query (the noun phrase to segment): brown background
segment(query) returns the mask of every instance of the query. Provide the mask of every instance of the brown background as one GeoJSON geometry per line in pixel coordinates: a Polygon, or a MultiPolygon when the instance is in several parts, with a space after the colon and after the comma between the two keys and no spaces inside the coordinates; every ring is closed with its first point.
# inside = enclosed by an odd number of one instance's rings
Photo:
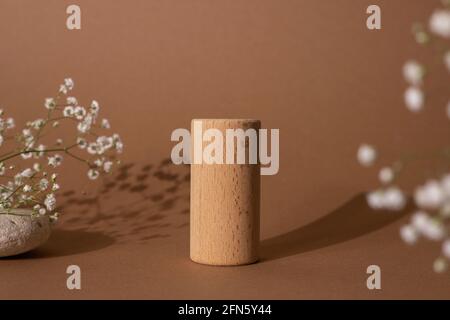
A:
{"type": "MultiPolygon", "coordinates": [[[[95,187],[88,186],[81,167],[75,163],[65,172],[63,196],[60,200],[64,217],[49,243],[34,253],[0,261],[0,298],[398,298],[450,298],[449,275],[438,276],[432,272],[432,262],[439,252],[438,244],[423,243],[409,249],[398,237],[398,227],[408,220],[404,213],[373,212],[367,209],[362,192],[377,186],[376,169],[383,164],[389,164],[406,150],[433,150],[449,142],[450,127],[444,115],[444,106],[448,98],[448,75],[436,68],[426,86],[430,97],[426,109],[420,116],[409,113],[401,102],[405,84],[401,75],[401,65],[410,57],[432,62],[437,56],[416,46],[411,35],[411,23],[426,20],[439,1],[418,0],[368,1],[347,0],[247,1],[181,0],[149,1],[75,1],[82,9],[82,31],[68,31],[65,27],[65,7],[74,1],[36,1],[0,0],[0,105],[19,122],[43,115],[43,98],[53,94],[64,77],[72,76],[76,83],[75,95],[87,105],[93,97],[101,103],[103,113],[122,136],[126,145],[125,165],[115,176],[95,187]],[[190,118],[259,118],[265,128],[281,128],[281,167],[279,175],[262,178],[262,263],[236,268],[207,267],[191,263],[188,258],[189,169],[165,162],[171,151],[170,132],[177,127],[189,127],[190,118]],[[356,148],[363,142],[369,142],[381,149],[381,158],[375,169],[363,169],[355,161],[356,148]],[[77,292],[67,291],[65,269],[70,263],[82,267],[83,289],[77,292]],[[370,32],[365,25],[367,5],[375,3],[381,6],[383,30],[370,32]],[[366,266],[377,263],[382,269],[382,291],[374,292],[366,289],[366,266]]],[[[410,186],[435,173],[423,163],[412,167],[410,173],[402,177],[402,185],[410,186]]]]}

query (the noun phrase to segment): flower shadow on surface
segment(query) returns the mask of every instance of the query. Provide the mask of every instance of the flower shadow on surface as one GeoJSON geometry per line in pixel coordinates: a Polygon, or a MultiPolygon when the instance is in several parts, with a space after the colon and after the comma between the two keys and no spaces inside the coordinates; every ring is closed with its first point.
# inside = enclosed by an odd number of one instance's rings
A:
{"type": "Polygon", "coordinates": [[[82,195],[73,190],[62,194],[62,202],[60,210],[66,213],[61,219],[61,227],[66,229],[99,232],[113,239],[117,243],[144,243],[153,239],[169,237],[174,228],[188,227],[189,199],[189,185],[190,175],[188,166],[175,166],[170,159],[165,159],[156,165],[148,165],[126,164],[120,167],[113,176],[106,177],[98,190],[86,195],[82,195]]]}
{"type": "Polygon", "coordinates": [[[261,261],[274,260],[330,246],[357,238],[383,228],[407,215],[411,210],[412,203],[408,203],[407,207],[403,210],[395,213],[386,210],[376,211],[368,207],[365,194],[359,194],[344,204],[327,215],[311,223],[284,234],[267,239],[262,241],[260,247],[261,257],[261,261]]]}

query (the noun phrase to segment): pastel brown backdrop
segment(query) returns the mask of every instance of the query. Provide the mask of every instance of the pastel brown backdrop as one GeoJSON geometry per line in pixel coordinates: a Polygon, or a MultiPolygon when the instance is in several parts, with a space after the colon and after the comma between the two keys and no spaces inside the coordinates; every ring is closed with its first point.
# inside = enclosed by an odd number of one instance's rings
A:
{"type": "MultiPolygon", "coordinates": [[[[408,248],[399,238],[398,229],[408,218],[409,209],[402,213],[372,212],[365,204],[363,193],[377,186],[377,167],[390,163],[406,150],[432,150],[448,143],[450,125],[444,114],[449,76],[437,70],[427,87],[432,94],[425,110],[419,115],[408,113],[401,98],[406,87],[401,74],[401,66],[409,57],[430,61],[436,57],[415,44],[411,34],[412,22],[426,20],[440,1],[417,0],[373,1],[342,0],[224,1],[209,0],[125,1],[34,1],[0,0],[0,105],[20,123],[43,114],[43,98],[53,94],[64,77],[71,76],[77,85],[73,93],[86,105],[93,97],[100,102],[103,116],[108,117],[125,142],[124,166],[112,178],[91,187],[80,164],[66,161],[60,202],[63,218],[49,243],[35,252],[12,259],[0,259],[0,298],[185,298],[288,299],[311,298],[450,298],[449,277],[436,275],[432,270],[432,262],[439,252],[439,245],[427,243],[408,248]],[[173,145],[170,141],[171,130],[181,127],[188,128],[192,118],[258,118],[264,128],[279,128],[281,134],[280,173],[262,179],[261,217],[262,261],[258,264],[234,268],[208,267],[189,262],[189,167],[174,167],[167,159],[173,145]],[[361,168],[354,158],[361,142],[373,143],[381,152],[377,166],[369,170],[361,168]],[[82,8],[82,31],[68,31],[65,26],[67,5],[76,3],[82,8]],[[377,3],[382,9],[382,31],[369,31],[366,27],[366,7],[377,3]],[[66,287],[66,267],[72,264],[80,265],[82,272],[82,291],[69,291],[66,287]],[[373,263],[382,268],[382,291],[369,291],[366,287],[366,268],[373,263]]],[[[426,164],[420,164],[402,179],[402,184],[410,187],[428,177],[426,164]]]]}

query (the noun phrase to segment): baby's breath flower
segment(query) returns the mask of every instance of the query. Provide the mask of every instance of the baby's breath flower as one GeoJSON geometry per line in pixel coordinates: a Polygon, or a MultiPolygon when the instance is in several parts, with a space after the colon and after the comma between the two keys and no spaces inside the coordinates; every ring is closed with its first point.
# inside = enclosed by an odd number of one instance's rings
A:
{"type": "Polygon", "coordinates": [[[405,225],[400,229],[400,233],[401,237],[406,243],[411,245],[412,244],[416,243],[418,238],[418,233],[416,229],[413,226],[409,225],[405,225]]]}
{"type": "Polygon", "coordinates": [[[109,129],[111,128],[110,123],[108,119],[102,119],[101,126],[101,127],[105,129],[109,129]]]}
{"type": "Polygon", "coordinates": [[[37,130],[41,129],[45,124],[45,120],[41,119],[36,119],[35,121],[31,122],[30,126],[34,129],[37,130]]]}
{"type": "Polygon", "coordinates": [[[430,26],[430,30],[437,35],[446,38],[450,38],[450,9],[439,9],[441,10],[437,10],[431,15],[429,26],[430,26]]]}
{"type": "Polygon", "coordinates": [[[447,263],[444,258],[439,258],[437,259],[436,259],[433,265],[433,268],[436,273],[443,273],[447,268],[447,263]]]}
{"type": "Polygon", "coordinates": [[[32,189],[33,188],[29,185],[25,185],[23,188],[23,191],[26,192],[30,192],[32,189]]]}
{"type": "Polygon", "coordinates": [[[46,197],[44,203],[48,211],[53,211],[55,209],[56,205],[56,199],[53,193],[46,195],[46,197]]]}
{"type": "Polygon", "coordinates": [[[359,162],[362,166],[371,166],[374,162],[376,158],[376,151],[374,147],[370,145],[366,144],[364,144],[359,147],[357,154],[357,158],[359,162]]]}
{"type": "Polygon", "coordinates": [[[41,164],[39,163],[34,163],[33,166],[33,170],[37,172],[40,172],[42,168],[41,169],[41,164]]]}
{"type": "Polygon", "coordinates": [[[72,96],[66,98],[66,103],[69,105],[73,105],[73,106],[78,104],[78,102],[76,98],[72,96]]]}
{"type": "Polygon", "coordinates": [[[65,85],[61,84],[59,88],[59,93],[66,94],[67,94],[68,90],[68,89],[65,85]]]}
{"type": "Polygon", "coordinates": [[[442,252],[445,257],[450,260],[450,238],[447,239],[447,240],[443,242],[442,248],[442,252]]]}
{"type": "Polygon", "coordinates": [[[86,116],[86,112],[87,113],[85,108],[81,106],[76,106],[74,110],[74,116],[75,116],[77,120],[81,120],[86,116]]]}
{"type": "Polygon", "coordinates": [[[379,179],[382,183],[386,184],[391,183],[394,177],[394,173],[392,169],[388,167],[385,167],[381,169],[379,173],[379,179]]]}
{"type": "Polygon", "coordinates": [[[96,100],[93,100],[91,103],[91,111],[95,114],[97,114],[98,113],[100,109],[99,104],[96,100]]]}
{"type": "Polygon", "coordinates": [[[103,164],[103,159],[96,159],[94,162],[94,163],[97,167],[101,167],[103,164]]]}
{"type": "Polygon", "coordinates": [[[48,190],[47,189],[49,185],[49,181],[45,178],[44,178],[39,181],[39,189],[42,191],[48,190]]]}
{"type": "Polygon", "coordinates": [[[36,149],[37,152],[34,153],[34,157],[36,158],[40,158],[44,156],[45,151],[46,147],[42,144],[40,144],[36,149]]]}
{"type": "Polygon", "coordinates": [[[450,49],[449,52],[448,50],[444,56],[444,62],[446,66],[448,71],[450,72],[450,49]]]}
{"type": "Polygon", "coordinates": [[[21,176],[25,178],[29,178],[33,176],[34,172],[32,169],[28,168],[24,170],[20,173],[21,176]]]}
{"type": "Polygon", "coordinates": [[[51,109],[50,110],[55,108],[56,106],[56,102],[54,98],[46,98],[45,100],[45,104],[44,104],[47,109],[51,109]]]}
{"type": "Polygon", "coordinates": [[[87,133],[90,130],[91,126],[88,122],[83,121],[78,124],[77,128],[79,132],[85,134],[83,133],[87,133]]]}
{"type": "Polygon", "coordinates": [[[87,147],[87,143],[86,139],[80,137],[77,139],[77,143],[80,149],[85,149],[87,147]]]}
{"type": "Polygon", "coordinates": [[[62,156],[57,154],[58,155],[51,156],[53,157],[48,157],[48,165],[52,167],[56,167],[60,165],[61,165],[63,159],[62,156]]]}
{"type": "Polygon", "coordinates": [[[414,199],[418,207],[426,209],[435,209],[440,207],[444,201],[445,197],[443,190],[439,182],[435,180],[429,180],[426,184],[417,188],[414,195],[414,199]]]}
{"type": "Polygon", "coordinates": [[[405,91],[404,100],[405,98],[405,103],[408,109],[412,112],[419,112],[423,107],[425,98],[424,94],[422,90],[416,87],[410,87],[405,91]]]}
{"type": "Polygon", "coordinates": [[[94,180],[98,178],[99,176],[99,172],[97,170],[91,169],[88,171],[88,175],[89,179],[94,180]]]}
{"type": "Polygon", "coordinates": [[[15,126],[15,122],[13,118],[8,118],[6,121],[6,128],[9,129],[13,129],[15,126]]]}
{"type": "Polygon", "coordinates": [[[64,86],[66,86],[67,90],[72,90],[74,87],[74,80],[73,82],[72,78],[65,78],[64,81],[64,86]]]}
{"type": "Polygon", "coordinates": [[[104,171],[107,173],[111,172],[112,166],[113,166],[113,162],[111,161],[106,161],[103,166],[104,171]]]}
{"type": "Polygon", "coordinates": [[[87,148],[87,152],[92,155],[98,154],[97,153],[98,148],[97,143],[89,143],[88,147],[87,148]]]}
{"type": "Polygon", "coordinates": [[[68,106],[64,108],[63,112],[63,116],[66,117],[72,117],[74,114],[75,109],[71,106],[68,106]]]}
{"type": "Polygon", "coordinates": [[[54,192],[60,189],[60,188],[59,184],[55,184],[57,183],[53,184],[52,189],[53,193],[54,192]]]}
{"type": "Polygon", "coordinates": [[[417,62],[413,60],[410,60],[404,65],[403,70],[403,74],[405,79],[409,84],[414,85],[418,85],[422,83],[422,81],[424,74],[424,69],[422,65],[421,65],[417,62]]]}
{"type": "Polygon", "coordinates": [[[446,113],[448,118],[450,119],[450,100],[447,104],[446,109],[446,113]]]}

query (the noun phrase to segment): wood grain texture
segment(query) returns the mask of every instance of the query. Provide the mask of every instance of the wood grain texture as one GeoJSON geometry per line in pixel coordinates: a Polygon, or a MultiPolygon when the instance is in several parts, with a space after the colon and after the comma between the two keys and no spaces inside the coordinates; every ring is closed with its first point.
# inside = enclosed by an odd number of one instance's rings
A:
{"type": "MultiPolygon", "coordinates": [[[[260,169],[259,164],[193,164],[191,166],[191,181],[190,254],[191,260],[198,263],[213,265],[240,265],[253,263],[258,260],[258,253],[260,222],[260,169]]],[[[260,121],[256,120],[236,119],[214,119],[208,120],[202,119],[202,125],[203,132],[211,127],[220,130],[225,138],[225,129],[260,129],[260,121]]],[[[195,136],[194,121],[192,120],[191,137],[195,136]]],[[[248,143],[246,143],[246,151],[248,151],[248,143]]],[[[209,144],[203,141],[203,146],[209,144]]],[[[224,145],[224,160],[226,155],[224,145]]],[[[235,143],[235,155],[237,143],[235,143]]]]}

